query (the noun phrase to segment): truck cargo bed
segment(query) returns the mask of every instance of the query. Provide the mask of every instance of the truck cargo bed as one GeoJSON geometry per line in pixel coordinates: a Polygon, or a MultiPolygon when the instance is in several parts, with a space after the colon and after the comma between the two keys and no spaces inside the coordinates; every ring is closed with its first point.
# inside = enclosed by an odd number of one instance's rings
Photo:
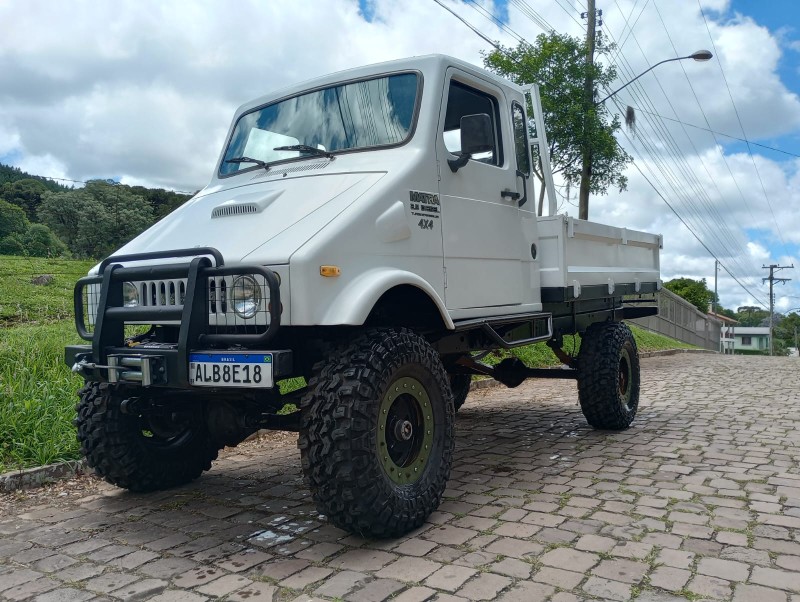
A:
{"type": "Polygon", "coordinates": [[[662,236],[586,221],[562,215],[539,217],[539,226],[542,298],[543,302],[574,299],[588,296],[630,294],[652,292],[659,288],[659,251],[663,246],[662,236]]]}

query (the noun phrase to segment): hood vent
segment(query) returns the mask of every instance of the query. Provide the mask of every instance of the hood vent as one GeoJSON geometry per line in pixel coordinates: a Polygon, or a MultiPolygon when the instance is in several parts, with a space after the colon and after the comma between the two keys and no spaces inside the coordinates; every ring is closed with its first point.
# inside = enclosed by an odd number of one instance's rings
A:
{"type": "Polygon", "coordinates": [[[217,218],[260,213],[265,209],[283,193],[283,190],[271,190],[273,191],[244,194],[227,201],[213,208],[211,214],[212,219],[217,218]]]}
{"type": "Polygon", "coordinates": [[[253,180],[271,177],[282,177],[287,174],[311,171],[326,168],[332,161],[327,159],[322,161],[306,162],[296,163],[298,164],[282,167],[276,167],[267,172],[261,171],[251,179],[253,180]]]}
{"type": "Polygon", "coordinates": [[[214,208],[212,212],[212,218],[216,218],[237,215],[258,213],[259,209],[254,203],[247,203],[245,204],[238,204],[224,205],[214,208]]]}

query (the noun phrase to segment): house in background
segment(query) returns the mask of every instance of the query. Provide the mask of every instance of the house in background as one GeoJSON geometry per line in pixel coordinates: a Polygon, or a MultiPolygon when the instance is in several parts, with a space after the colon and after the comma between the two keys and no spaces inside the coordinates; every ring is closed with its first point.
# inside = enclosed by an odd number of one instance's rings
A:
{"type": "Polygon", "coordinates": [[[736,326],[739,322],[736,320],[721,314],[717,314],[712,312],[708,312],[708,315],[723,323],[720,328],[720,346],[719,351],[724,354],[734,354],[735,336],[738,332],[738,328],[736,326]]]}
{"type": "Polygon", "coordinates": [[[740,327],[735,327],[734,336],[734,352],[744,354],[769,354],[769,327],[740,327]]]}

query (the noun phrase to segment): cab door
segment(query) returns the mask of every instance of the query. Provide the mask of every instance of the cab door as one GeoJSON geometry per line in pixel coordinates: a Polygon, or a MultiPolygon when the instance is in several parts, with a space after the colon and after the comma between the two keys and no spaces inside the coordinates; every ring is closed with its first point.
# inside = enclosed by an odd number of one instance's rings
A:
{"type": "Polygon", "coordinates": [[[445,269],[445,302],[448,310],[463,310],[475,308],[498,308],[494,313],[503,314],[505,307],[523,304],[524,285],[522,275],[520,214],[516,192],[516,163],[514,155],[505,151],[504,145],[513,135],[505,114],[508,104],[501,89],[486,81],[451,67],[447,72],[436,143],[440,177],[440,196],[442,208],[443,250],[445,269]],[[474,156],[455,173],[449,168],[448,159],[457,159],[460,148],[460,117],[484,113],[490,116],[495,138],[494,150],[474,156]]]}

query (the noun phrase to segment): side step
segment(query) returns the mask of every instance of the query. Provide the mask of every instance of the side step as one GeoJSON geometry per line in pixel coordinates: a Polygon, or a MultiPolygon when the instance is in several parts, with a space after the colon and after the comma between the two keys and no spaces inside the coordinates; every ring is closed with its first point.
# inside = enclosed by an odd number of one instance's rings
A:
{"type": "Polygon", "coordinates": [[[509,349],[551,339],[553,335],[552,313],[528,313],[494,318],[482,318],[459,321],[455,323],[455,331],[458,332],[479,329],[496,344],[503,349],[509,349]]]}

